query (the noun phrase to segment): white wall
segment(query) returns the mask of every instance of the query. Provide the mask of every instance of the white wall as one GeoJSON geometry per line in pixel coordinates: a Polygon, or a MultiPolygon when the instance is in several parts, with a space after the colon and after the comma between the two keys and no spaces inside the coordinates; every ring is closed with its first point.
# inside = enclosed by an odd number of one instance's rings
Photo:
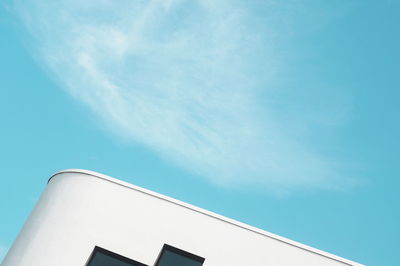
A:
{"type": "Polygon", "coordinates": [[[313,266],[361,265],[245,225],[169,198],[94,172],[79,170],[67,170],[56,175],[52,178],[16,241],[3,262],[3,266],[84,266],[93,249],[96,245],[146,264],[153,265],[164,243],[177,247],[205,258],[204,266],[292,266],[296,265],[313,266]]]}

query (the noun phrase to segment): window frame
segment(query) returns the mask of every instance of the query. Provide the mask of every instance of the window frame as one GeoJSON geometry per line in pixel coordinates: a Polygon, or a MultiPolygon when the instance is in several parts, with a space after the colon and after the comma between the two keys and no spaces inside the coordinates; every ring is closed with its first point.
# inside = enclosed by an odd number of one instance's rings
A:
{"type": "Polygon", "coordinates": [[[103,254],[121,261],[132,265],[133,266],[149,266],[147,265],[129,258],[116,253],[98,246],[95,246],[85,265],[85,266],[89,266],[92,261],[92,260],[97,253],[101,253],[103,254]]]}
{"type": "Polygon", "coordinates": [[[201,263],[201,265],[203,265],[205,260],[206,259],[202,257],[186,251],[167,244],[164,244],[160,253],[154,265],[154,266],[158,266],[159,262],[163,255],[166,250],[182,256],[193,260],[201,263]]]}

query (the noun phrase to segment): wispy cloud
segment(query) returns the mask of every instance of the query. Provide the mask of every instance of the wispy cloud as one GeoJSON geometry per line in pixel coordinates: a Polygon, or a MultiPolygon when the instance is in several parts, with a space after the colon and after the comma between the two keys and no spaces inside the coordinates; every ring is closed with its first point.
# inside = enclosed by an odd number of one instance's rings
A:
{"type": "Polygon", "coordinates": [[[265,25],[255,27],[251,12],[241,1],[185,0],[121,1],[97,0],[80,1],[76,0],[39,1],[17,1],[16,8],[34,37],[40,58],[51,70],[62,85],[75,97],[86,104],[116,133],[149,147],[165,158],[195,173],[221,185],[236,186],[247,184],[260,186],[274,190],[286,190],[296,188],[335,187],[338,175],[338,164],[314,151],[310,143],[306,144],[294,134],[287,129],[276,114],[280,110],[261,98],[276,93],[274,86],[274,73],[279,65],[279,59],[274,54],[274,29],[265,25]]]}

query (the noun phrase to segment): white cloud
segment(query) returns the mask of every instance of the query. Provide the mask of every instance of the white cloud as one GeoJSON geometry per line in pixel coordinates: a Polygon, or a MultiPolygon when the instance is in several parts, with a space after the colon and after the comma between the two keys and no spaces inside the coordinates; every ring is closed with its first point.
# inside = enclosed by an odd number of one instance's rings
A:
{"type": "Polygon", "coordinates": [[[245,184],[261,186],[275,191],[295,188],[334,187],[338,176],[337,165],[314,151],[310,144],[304,144],[280,122],[273,106],[260,102],[260,96],[274,92],[273,74],[278,66],[278,59],[274,56],[273,29],[264,24],[262,33],[252,23],[252,14],[238,1],[185,0],[123,1],[96,0],[80,1],[75,0],[41,1],[28,0],[17,2],[16,8],[34,37],[40,57],[53,72],[62,85],[77,99],[85,103],[117,134],[123,135],[152,149],[165,158],[218,184],[229,186],[237,186],[245,184]]]}

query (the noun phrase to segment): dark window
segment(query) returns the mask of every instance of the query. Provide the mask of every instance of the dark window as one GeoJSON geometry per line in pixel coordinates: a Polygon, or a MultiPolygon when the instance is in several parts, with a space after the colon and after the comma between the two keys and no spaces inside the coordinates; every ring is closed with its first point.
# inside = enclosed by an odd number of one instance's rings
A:
{"type": "Polygon", "coordinates": [[[88,266],[148,266],[146,265],[138,262],[122,256],[112,252],[96,246],[91,256],[87,265],[88,266]]]}
{"type": "Polygon", "coordinates": [[[158,259],[156,263],[156,266],[199,266],[203,265],[205,259],[196,255],[190,253],[185,251],[165,244],[158,259]]]}

